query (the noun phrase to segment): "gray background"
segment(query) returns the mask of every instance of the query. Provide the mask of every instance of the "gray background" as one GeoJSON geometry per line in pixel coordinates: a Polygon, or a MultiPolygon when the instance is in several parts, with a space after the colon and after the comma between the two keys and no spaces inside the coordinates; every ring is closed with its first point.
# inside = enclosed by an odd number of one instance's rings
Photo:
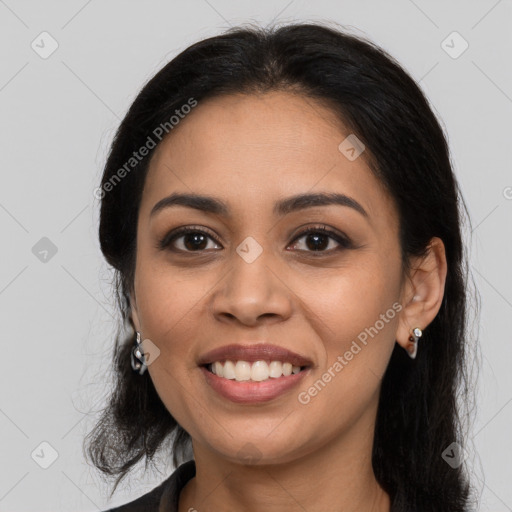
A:
{"type": "Polygon", "coordinates": [[[480,511],[512,511],[510,432],[512,416],[511,327],[512,301],[510,263],[512,259],[512,174],[510,166],[512,95],[511,49],[512,1],[375,1],[281,0],[263,1],[193,0],[186,2],[99,0],[43,1],[0,0],[0,127],[1,155],[0,221],[1,231],[0,300],[2,359],[0,413],[0,511],[98,510],[124,503],[150,490],[173,470],[169,461],[160,474],[135,473],[109,504],[100,475],[83,461],[82,442],[104,402],[116,317],[109,281],[111,274],[100,253],[97,238],[98,202],[93,196],[113,133],[142,84],[173,56],[197,40],[218,33],[232,25],[253,21],[264,25],[275,18],[283,22],[303,20],[332,20],[360,31],[395,56],[424,89],[448,133],[455,170],[471,214],[473,232],[466,230],[471,266],[482,301],[481,319],[475,326],[481,342],[482,364],[478,392],[478,413],[472,435],[479,457],[473,455],[478,487],[482,492],[480,511]],[[44,30],[59,44],[57,50],[45,60],[39,54],[52,48],[44,30]],[[470,46],[455,59],[463,40],[446,38],[456,30],[470,46]],[[52,449],[59,455],[46,470],[39,466],[52,462],[52,449]],[[38,54],[30,45],[39,44],[38,54]]]}

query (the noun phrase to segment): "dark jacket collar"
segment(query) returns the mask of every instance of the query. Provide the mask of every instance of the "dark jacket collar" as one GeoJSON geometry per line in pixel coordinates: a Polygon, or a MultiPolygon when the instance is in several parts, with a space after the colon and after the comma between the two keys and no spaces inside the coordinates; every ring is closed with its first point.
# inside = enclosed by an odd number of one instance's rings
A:
{"type": "Polygon", "coordinates": [[[194,459],[182,464],[178,467],[164,484],[164,489],[161,496],[159,505],[158,512],[178,512],[178,508],[179,496],[181,491],[188,481],[194,477],[196,472],[195,463],[194,459]]]}

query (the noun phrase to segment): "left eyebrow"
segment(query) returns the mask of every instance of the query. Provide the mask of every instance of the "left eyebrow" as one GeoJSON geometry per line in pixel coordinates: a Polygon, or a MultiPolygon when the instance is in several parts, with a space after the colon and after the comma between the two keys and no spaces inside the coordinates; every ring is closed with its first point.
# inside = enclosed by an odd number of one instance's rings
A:
{"type": "MultiPolygon", "coordinates": [[[[361,204],[351,197],[344,194],[336,193],[315,193],[313,194],[301,194],[293,196],[277,201],[273,209],[274,215],[281,216],[300,210],[313,207],[335,205],[349,207],[357,211],[368,219],[368,214],[361,204]]],[[[206,212],[231,218],[231,211],[228,205],[223,201],[217,198],[209,196],[194,194],[173,193],[157,202],[152,209],[150,215],[151,216],[164,209],[174,206],[180,205],[206,212]]]]}
{"type": "Polygon", "coordinates": [[[278,201],[274,207],[274,214],[277,215],[282,216],[301,209],[322,206],[336,205],[349,207],[357,211],[365,217],[368,218],[368,214],[361,204],[351,197],[340,193],[315,193],[313,194],[302,194],[294,196],[278,201]]]}

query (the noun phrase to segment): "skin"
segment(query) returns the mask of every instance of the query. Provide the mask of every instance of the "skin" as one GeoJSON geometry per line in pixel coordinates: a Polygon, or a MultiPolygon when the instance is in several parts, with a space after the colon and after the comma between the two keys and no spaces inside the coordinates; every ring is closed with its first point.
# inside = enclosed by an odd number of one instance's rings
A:
{"type": "Polygon", "coordinates": [[[181,491],[179,511],[283,511],[390,511],[389,495],[377,483],[370,463],[380,384],[396,341],[405,349],[413,327],[427,328],[441,307],[446,276],[446,259],[442,240],[433,237],[428,256],[410,261],[414,270],[407,275],[402,268],[398,235],[398,214],[394,203],[361,156],[351,162],[337,147],[349,133],[330,110],[310,98],[286,92],[272,92],[259,95],[231,95],[202,101],[157,148],[150,165],[139,211],[136,271],[131,299],[134,327],[161,350],[148,369],[158,393],[170,413],[192,437],[197,474],[181,491]],[[238,405],[222,397],[210,388],[196,362],[200,355],[227,343],[269,342],[308,356],[314,365],[299,387],[263,404],[238,405]],[[307,405],[299,402],[296,395],[313,385],[346,352],[360,333],[377,322],[397,302],[402,308],[307,405]],[[334,205],[308,208],[276,218],[272,211],[275,201],[298,193],[339,192],[356,199],[368,213],[368,219],[350,207],[334,205]],[[168,208],[150,217],[154,204],[174,192],[206,194],[224,200],[233,211],[230,218],[180,206],[168,208]],[[155,246],[171,229],[194,225],[213,236],[194,252],[194,240],[184,235],[174,241],[175,252],[155,246]],[[305,236],[295,239],[301,229],[321,224],[351,239],[353,247],[344,249],[336,240],[324,237],[321,251],[305,236]],[[248,235],[256,239],[264,252],[249,264],[235,250],[248,235]],[[249,447],[258,449],[252,463],[242,460],[249,447]]]}

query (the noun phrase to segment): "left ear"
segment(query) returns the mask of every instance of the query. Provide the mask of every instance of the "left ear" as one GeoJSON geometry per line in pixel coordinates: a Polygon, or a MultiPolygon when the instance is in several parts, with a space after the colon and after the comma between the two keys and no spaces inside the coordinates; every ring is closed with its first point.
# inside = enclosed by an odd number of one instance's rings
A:
{"type": "Polygon", "coordinates": [[[408,345],[413,328],[418,327],[423,330],[433,321],[441,306],[444,294],[447,270],[445,247],[441,239],[434,236],[430,241],[428,247],[428,252],[425,256],[412,258],[410,272],[405,281],[402,289],[401,302],[403,308],[400,313],[398,328],[396,334],[396,340],[405,350],[408,345]]]}

